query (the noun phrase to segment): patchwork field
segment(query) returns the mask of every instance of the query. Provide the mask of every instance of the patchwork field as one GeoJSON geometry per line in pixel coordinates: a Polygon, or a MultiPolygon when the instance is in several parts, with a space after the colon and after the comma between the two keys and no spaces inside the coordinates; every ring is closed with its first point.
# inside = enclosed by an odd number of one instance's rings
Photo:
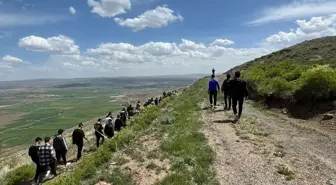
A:
{"type": "Polygon", "coordinates": [[[160,93],[164,90],[170,90],[189,85],[196,77],[182,77],[165,77],[155,78],[151,77],[145,78],[104,78],[82,79],[60,80],[45,80],[14,82],[8,82],[10,89],[6,89],[6,82],[0,82],[0,150],[32,143],[34,138],[38,136],[42,137],[53,135],[60,128],[65,129],[72,128],[80,122],[84,122],[96,117],[101,116],[110,111],[120,110],[124,106],[126,106],[131,99],[135,101],[137,96],[144,97],[147,93],[149,99],[151,94],[160,93]]]}

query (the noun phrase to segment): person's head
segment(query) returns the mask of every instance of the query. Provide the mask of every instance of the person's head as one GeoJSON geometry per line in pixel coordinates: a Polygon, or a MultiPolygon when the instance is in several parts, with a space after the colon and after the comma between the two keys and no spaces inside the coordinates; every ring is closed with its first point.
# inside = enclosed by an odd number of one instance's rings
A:
{"type": "Polygon", "coordinates": [[[231,75],[229,74],[226,75],[228,80],[229,79],[231,78],[231,75]]]}
{"type": "Polygon", "coordinates": [[[64,131],[63,129],[59,129],[58,131],[58,135],[62,135],[64,131]]]}
{"type": "Polygon", "coordinates": [[[48,142],[50,145],[50,137],[45,137],[44,141],[47,145],[48,142]]]}
{"type": "Polygon", "coordinates": [[[39,145],[42,141],[42,138],[41,137],[37,137],[36,139],[35,137],[35,143],[39,145]]]}
{"type": "Polygon", "coordinates": [[[212,75],[211,76],[212,79],[216,77],[215,76],[214,74],[212,75]]]}
{"type": "Polygon", "coordinates": [[[83,126],[83,123],[79,123],[78,126],[80,128],[84,127],[83,126]]]}
{"type": "Polygon", "coordinates": [[[103,120],[100,118],[98,118],[98,122],[101,122],[103,120]]]}
{"type": "Polygon", "coordinates": [[[117,116],[117,118],[120,118],[121,117],[119,113],[117,116]]]}
{"type": "Polygon", "coordinates": [[[140,104],[140,101],[137,102],[140,104]]]}
{"type": "Polygon", "coordinates": [[[242,75],[241,74],[240,71],[236,71],[235,73],[235,77],[238,78],[242,75]]]}

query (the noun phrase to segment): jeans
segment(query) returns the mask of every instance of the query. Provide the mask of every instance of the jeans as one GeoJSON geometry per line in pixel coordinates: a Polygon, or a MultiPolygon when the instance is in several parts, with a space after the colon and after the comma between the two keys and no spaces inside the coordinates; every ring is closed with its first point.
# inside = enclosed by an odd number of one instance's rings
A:
{"type": "Polygon", "coordinates": [[[212,106],[212,103],[215,107],[216,106],[217,100],[217,91],[215,90],[213,90],[209,92],[209,97],[210,95],[209,100],[210,98],[210,103],[212,106]]]}
{"type": "Polygon", "coordinates": [[[100,139],[102,139],[102,144],[103,144],[105,139],[104,138],[102,135],[98,134],[94,135],[96,136],[96,141],[97,149],[99,147],[100,143],[100,139]]]}
{"type": "Polygon", "coordinates": [[[39,177],[38,179],[39,183],[42,183],[43,179],[45,176],[49,168],[50,168],[51,174],[54,174],[52,175],[57,176],[56,169],[57,164],[56,162],[56,158],[53,162],[46,166],[39,166],[39,177]]]}
{"type": "Polygon", "coordinates": [[[231,107],[231,103],[232,99],[230,95],[228,94],[230,93],[224,92],[224,98],[225,108],[226,108],[230,109],[231,107]],[[229,102],[229,106],[227,106],[228,104],[229,102]]]}
{"type": "Polygon", "coordinates": [[[233,108],[232,106],[234,114],[237,115],[237,102],[238,104],[238,109],[239,107],[238,112],[238,116],[240,117],[242,113],[244,98],[245,97],[234,97],[232,98],[232,102],[233,108]]]}
{"type": "Polygon", "coordinates": [[[36,165],[36,169],[34,178],[34,182],[37,182],[40,174],[41,172],[40,173],[41,168],[38,162],[34,162],[36,165]]]}
{"type": "Polygon", "coordinates": [[[67,164],[67,160],[66,157],[67,151],[56,151],[56,155],[57,163],[60,164],[62,163],[60,162],[62,158],[64,164],[66,165],[67,164]]]}
{"type": "Polygon", "coordinates": [[[77,159],[78,161],[81,157],[82,156],[83,144],[78,144],[80,145],[77,144],[78,151],[77,152],[77,159]]]}

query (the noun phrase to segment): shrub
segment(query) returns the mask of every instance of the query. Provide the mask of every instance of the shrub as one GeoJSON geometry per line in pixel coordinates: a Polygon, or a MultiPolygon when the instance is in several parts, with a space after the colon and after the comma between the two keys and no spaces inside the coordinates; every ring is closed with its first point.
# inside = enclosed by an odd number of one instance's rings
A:
{"type": "Polygon", "coordinates": [[[7,181],[7,185],[15,185],[20,183],[24,181],[26,181],[32,178],[35,174],[35,168],[31,165],[24,165],[11,172],[8,173],[10,174],[7,174],[5,181],[7,181]]]}
{"type": "Polygon", "coordinates": [[[328,100],[332,94],[336,92],[336,71],[327,65],[319,65],[310,69],[303,73],[299,80],[299,87],[295,93],[295,95],[296,99],[301,100],[318,100],[316,99],[323,100],[328,100]]]}

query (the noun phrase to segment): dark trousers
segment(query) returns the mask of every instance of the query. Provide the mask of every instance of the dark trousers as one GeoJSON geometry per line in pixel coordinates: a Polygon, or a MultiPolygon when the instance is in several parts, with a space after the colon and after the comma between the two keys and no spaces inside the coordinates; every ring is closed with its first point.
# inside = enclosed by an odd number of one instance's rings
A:
{"type": "Polygon", "coordinates": [[[230,95],[226,92],[224,92],[224,98],[225,108],[226,108],[230,109],[231,107],[231,101],[232,99],[230,95]],[[227,106],[228,104],[229,102],[229,106],[227,106]]]}
{"type": "Polygon", "coordinates": [[[102,139],[102,144],[103,144],[105,140],[103,136],[99,134],[94,135],[96,136],[96,141],[97,149],[99,147],[100,143],[100,139],[102,139]]]}
{"type": "Polygon", "coordinates": [[[39,177],[38,179],[39,183],[42,183],[44,176],[45,178],[46,173],[48,170],[49,168],[51,172],[51,174],[52,174],[56,176],[57,176],[56,170],[57,164],[55,159],[52,163],[46,166],[39,166],[39,177]]]}
{"type": "Polygon", "coordinates": [[[78,161],[81,157],[82,156],[83,144],[77,144],[78,151],[77,152],[77,159],[78,161]]]}
{"type": "Polygon", "coordinates": [[[214,104],[212,105],[216,106],[217,100],[217,92],[215,89],[214,91],[210,91],[209,94],[210,98],[209,96],[210,102],[210,104],[214,104]]]}
{"type": "Polygon", "coordinates": [[[245,97],[232,97],[232,102],[233,108],[232,106],[234,114],[237,115],[237,103],[238,105],[238,116],[240,117],[242,113],[244,98],[245,97]]]}
{"type": "Polygon", "coordinates": [[[56,151],[56,155],[57,163],[60,164],[61,164],[61,158],[63,162],[66,166],[67,163],[67,161],[66,157],[67,151],[60,150],[62,151],[56,151]]]}
{"type": "Polygon", "coordinates": [[[34,162],[36,165],[36,169],[34,178],[34,182],[37,182],[39,177],[41,168],[38,162],[34,162]]]}

